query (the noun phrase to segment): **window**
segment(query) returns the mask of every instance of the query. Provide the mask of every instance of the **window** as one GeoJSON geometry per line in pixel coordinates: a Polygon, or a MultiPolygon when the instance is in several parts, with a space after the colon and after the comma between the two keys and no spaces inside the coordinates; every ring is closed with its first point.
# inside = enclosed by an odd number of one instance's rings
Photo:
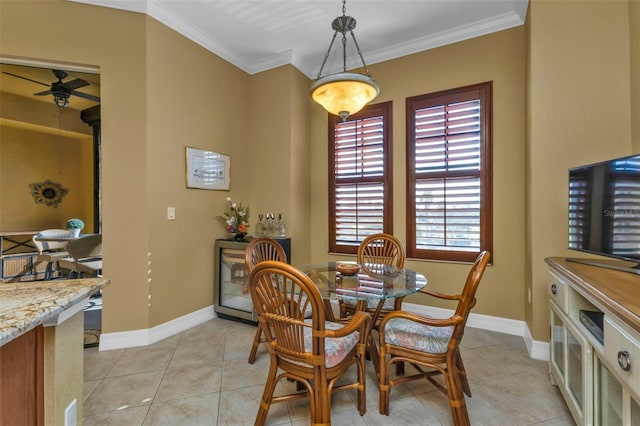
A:
{"type": "Polygon", "coordinates": [[[481,250],[492,250],[492,194],[491,135],[492,82],[425,95],[408,98],[406,103],[407,117],[407,251],[408,257],[456,261],[473,261],[481,250]]]}
{"type": "Polygon", "coordinates": [[[336,253],[356,253],[360,242],[370,234],[383,232],[392,233],[392,184],[391,161],[391,101],[368,106],[343,122],[338,116],[330,115],[329,126],[329,251],[336,253]]]}

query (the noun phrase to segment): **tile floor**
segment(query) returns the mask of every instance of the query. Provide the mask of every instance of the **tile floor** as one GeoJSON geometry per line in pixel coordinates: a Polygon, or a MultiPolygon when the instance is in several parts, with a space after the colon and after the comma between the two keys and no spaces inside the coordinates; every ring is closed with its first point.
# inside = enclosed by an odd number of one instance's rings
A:
{"type": "MultiPolygon", "coordinates": [[[[115,425],[121,426],[154,425],[186,426],[191,425],[253,425],[268,368],[269,359],[263,344],[254,365],[248,365],[247,358],[255,330],[254,326],[218,318],[147,347],[98,352],[97,348],[84,349],[84,426],[115,425]]],[[[473,397],[466,400],[472,425],[506,426],[511,425],[575,425],[557,388],[549,384],[547,362],[530,360],[521,337],[468,328],[462,343],[462,353],[469,376],[473,397]]],[[[415,381],[391,389],[390,416],[379,415],[377,381],[373,368],[369,366],[367,381],[367,413],[361,417],[356,408],[355,391],[335,393],[332,402],[332,425],[448,425],[452,423],[446,397],[425,381],[415,381]]],[[[272,405],[266,424],[296,426],[309,424],[308,404],[305,399],[272,405]]],[[[293,386],[286,382],[281,386],[293,386]]]]}

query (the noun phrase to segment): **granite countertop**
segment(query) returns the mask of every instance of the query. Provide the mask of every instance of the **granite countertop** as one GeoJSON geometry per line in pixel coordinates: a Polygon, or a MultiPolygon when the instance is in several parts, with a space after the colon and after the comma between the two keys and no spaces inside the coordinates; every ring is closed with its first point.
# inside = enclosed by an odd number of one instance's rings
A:
{"type": "Polygon", "coordinates": [[[0,283],[0,347],[28,331],[42,324],[78,303],[109,284],[109,280],[104,278],[90,278],[86,279],[38,281],[14,283],[0,283]]]}

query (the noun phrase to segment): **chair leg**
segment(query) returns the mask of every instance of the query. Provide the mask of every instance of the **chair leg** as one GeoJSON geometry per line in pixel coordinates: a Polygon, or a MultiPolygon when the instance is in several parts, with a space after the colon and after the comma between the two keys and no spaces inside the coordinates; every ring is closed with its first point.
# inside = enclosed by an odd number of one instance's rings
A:
{"type": "Polygon", "coordinates": [[[389,395],[390,391],[389,382],[389,371],[387,367],[387,363],[385,362],[386,354],[382,345],[380,349],[379,360],[379,410],[380,414],[389,416],[389,395]]]}
{"type": "Polygon", "coordinates": [[[271,403],[274,391],[277,383],[275,379],[276,379],[277,367],[276,362],[272,354],[272,357],[268,374],[265,385],[265,387],[262,398],[256,418],[255,423],[256,426],[264,426],[266,419],[271,403]]]}
{"type": "Polygon", "coordinates": [[[457,367],[458,372],[463,391],[468,397],[472,396],[467,376],[465,368],[461,357],[460,352],[458,352],[456,361],[457,367]]]}
{"type": "Polygon", "coordinates": [[[44,279],[46,280],[50,280],[52,277],[52,262],[48,262],[45,271],[45,275],[44,279]]]}
{"type": "Polygon", "coordinates": [[[254,363],[258,347],[261,342],[262,338],[262,329],[260,325],[258,325],[254,338],[248,361],[249,365],[254,363]]]}
{"type": "Polygon", "coordinates": [[[447,391],[449,399],[449,403],[453,419],[454,425],[459,426],[470,426],[470,422],[466,406],[465,398],[462,389],[462,385],[460,380],[460,376],[455,366],[450,366],[454,368],[447,368],[445,378],[447,385],[447,391]]]}
{"type": "Polygon", "coordinates": [[[318,365],[313,365],[313,371],[312,386],[309,390],[310,410],[310,419],[312,425],[331,425],[331,419],[330,392],[328,386],[328,380],[326,370],[318,365]]]}
{"type": "Polygon", "coordinates": [[[357,392],[358,396],[358,405],[359,413],[362,417],[366,412],[366,363],[364,354],[367,350],[365,345],[364,348],[360,351],[359,355],[359,359],[357,364],[358,384],[357,392]]]}

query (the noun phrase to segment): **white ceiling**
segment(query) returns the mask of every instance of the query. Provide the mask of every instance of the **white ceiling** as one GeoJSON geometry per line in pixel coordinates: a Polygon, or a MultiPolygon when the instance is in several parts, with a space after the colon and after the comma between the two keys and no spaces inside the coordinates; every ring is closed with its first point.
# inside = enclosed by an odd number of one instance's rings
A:
{"type": "MultiPolygon", "coordinates": [[[[145,13],[245,71],[252,74],[291,63],[311,79],[316,78],[334,32],[331,27],[333,19],[342,14],[342,2],[338,0],[69,0],[84,3],[145,13]]],[[[347,0],[345,13],[358,21],[354,32],[365,61],[368,65],[521,25],[525,22],[528,0],[347,0]]],[[[322,76],[342,69],[340,34],[322,76]]],[[[362,66],[350,36],[347,45],[347,69],[362,66]]]]}

